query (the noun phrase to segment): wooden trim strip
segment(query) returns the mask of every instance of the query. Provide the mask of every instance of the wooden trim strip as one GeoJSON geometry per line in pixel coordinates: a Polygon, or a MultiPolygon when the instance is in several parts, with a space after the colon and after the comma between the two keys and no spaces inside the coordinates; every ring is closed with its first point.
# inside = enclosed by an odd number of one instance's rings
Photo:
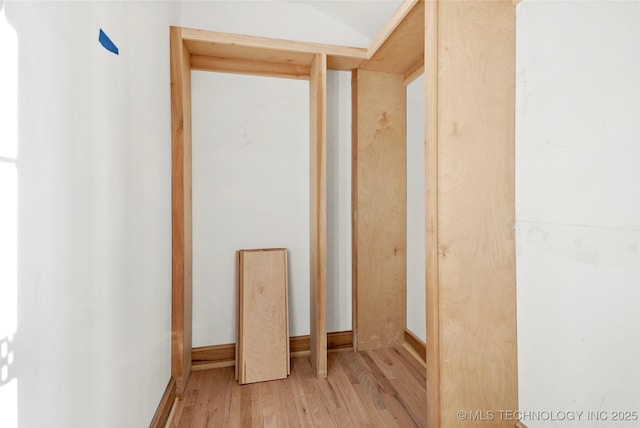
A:
{"type": "Polygon", "coordinates": [[[238,74],[285,78],[309,80],[310,67],[303,65],[254,61],[244,59],[222,58],[210,56],[196,55],[191,55],[191,69],[195,70],[219,72],[238,74]]]}
{"type": "Polygon", "coordinates": [[[191,78],[189,53],[182,40],[180,27],[170,27],[170,65],[171,87],[171,116],[172,138],[171,146],[172,208],[172,331],[171,354],[172,376],[175,380],[178,397],[182,396],[188,382],[191,368],[189,353],[191,346],[192,329],[191,274],[191,106],[191,78]]]}
{"type": "Polygon", "coordinates": [[[438,203],[438,119],[438,60],[438,21],[439,5],[438,1],[427,1],[425,5],[425,52],[424,56],[425,88],[425,196],[426,210],[425,214],[426,236],[426,322],[427,350],[426,354],[427,426],[434,427],[441,427],[441,399],[440,356],[439,270],[438,203]]]}
{"type": "Polygon", "coordinates": [[[182,27],[182,39],[186,42],[226,45],[287,52],[315,54],[324,54],[328,55],[361,59],[367,59],[368,51],[366,48],[349,47],[343,46],[286,40],[228,33],[187,28],[182,27]]]}
{"type": "MultiPolygon", "coordinates": [[[[236,343],[225,344],[210,346],[193,348],[191,353],[192,357],[192,371],[214,368],[234,366],[235,362],[236,343]]],[[[329,351],[338,351],[352,348],[353,340],[353,336],[352,331],[344,331],[340,332],[332,332],[327,334],[327,343],[329,351]]],[[[296,354],[305,353],[310,351],[310,335],[300,336],[290,337],[290,351],[292,355],[296,354]]]]}
{"type": "Polygon", "coordinates": [[[405,343],[419,355],[422,361],[426,363],[426,344],[413,333],[409,330],[405,328],[404,339],[405,343]]]}
{"type": "Polygon", "coordinates": [[[523,423],[521,421],[517,421],[515,425],[515,428],[527,428],[527,426],[523,423]]]}
{"type": "Polygon", "coordinates": [[[149,428],[164,428],[166,425],[170,415],[172,407],[174,403],[176,396],[176,383],[174,378],[172,377],[169,382],[162,397],[158,407],[150,424],[149,428]]]}
{"type": "Polygon", "coordinates": [[[350,330],[348,331],[336,332],[332,332],[327,334],[327,344],[329,350],[334,351],[338,350],[349,349],[353,347],[353,334],[350,330]]]}
{"type": "Polygon", "coordinates": [[[407,86],[417,79],[419,77],[424,74],[424,65],[422,62],[418,67],[413,70],[409,72],[405,73],[405,76],[404,85],[407,86]]]}

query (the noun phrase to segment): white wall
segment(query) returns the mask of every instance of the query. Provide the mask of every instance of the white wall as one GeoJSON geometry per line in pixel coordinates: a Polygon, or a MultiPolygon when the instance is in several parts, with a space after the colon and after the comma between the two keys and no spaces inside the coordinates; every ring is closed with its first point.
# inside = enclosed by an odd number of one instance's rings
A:
{"type": "Polygon", "coordinates": [[[235,251],[239,249],[262,248],[288,248],[290,335],[309,334],[309,122],[308,81],[202,72],[192,72],[193,150],[193,347],[235,342],[235,251]]]}
{"type": "Polygon", "coordinates": [[[623,423],[612,420],[612,411],[640,411],[640,124],[640,2],[540,2],[524,1],[517,8],[517,92],[516,183],[519,380],[520,409],[527,411],[583,410],[582,419],[571,422],[523,420],[530,427],[564,427],[639,426],[637,421],[623,423]],[[586,411],[608,411],[608,422],[588,421],[586,411]]]}
{"type": "MultiPolygon", "coordinates": [[[[242,248],[285,247],[289,249],[289,303],[290,335],[309,335],[309,81],[201,72],[192,72],[193,112],[193,347],[235,342],[235,251],[242,248]]],[[[328,76],[327,195],[328,260],[327,273],[327,331],[349,330],[351,326],[351,228],[350,72],[330,72],[328,76]]]]}
{"type": "Polygon", "coordinates": [[[19,2],[5,4],[7,15],[17,32],[19,44],[17,189],[18,195],[18,277],[17,328],[13,342],[14,360],[10,374],[17,384],[17,416],[20,427],[148,426],[170,376],[170,296],[171,278],[169,52],[168,27],[178,12],[172,3],[19,2]],[[113,55],[98,45],[98,30],[102,27],[120,47],[120,56],[113,55]]]}
{"type": "MultiPolygon", "coordinates": [[[[235,251],[242,248],[289,247],[290,335],[309,335],[309,142],[308,81],[238,76],[194,71],[192,84],[193,100],[193,276],[194,314],[193,347],[235,342],[235,251]]],[[[327,153],[327,221],[328,235],[327,328],[331,331],[351,330],[351,225],[350,221],[351,143],[351,121],[350,72],[329,72],[327,80],[328,118],[327,153]]],[[[193,26],[238,33],[348,45],[368,46],[369,40],[308,7],[292,3],[252,2],[250,7],[237,3],[188,2],[182,9],[182,20],[193,26]]]]}
{"type": "Polygon", "coordinates": [[[329,71],[327,75],[327,246],[327,327],[328,332],[352,330],[352,258],[351,225],[351,73],[347,71],[329,71]]]}
{"type": "MultiPolygon", "coordinates": [[[[366,46],[369,40],[307,7],[286,2],[177,2],[10,2],[5,5],[7,17],[16,30],[19,42],[17,176],[18,180],[17,281],[17,331],[8,333],[2,325],[0,342],[8,345],[13,361],[0,349],[1,365],[8,370],[0,385],[1,408],[12,413],[0,415],[0,426],[16,416],[20,426],[135,427],[148,426],[170,376],[170,325],[171,253],[169,24],[296,39],[366,46]],[[118,56],[103,49],[97,41],[99,28],[103,28],[121,50],[118,56]]],[[[12,163],[3,161],[3,175],[12,163]]],[[[334,269],[344,278],[343,267],[334,269]]],[[[349,211],[340,205],[338,213],[349,211]]]]}
{"type": "Polygon", "coordinates": [[[425,214],[425,97],[424,76],[421,76],[407,86],[407,316],[407,328],[422,340],[426,341],[426,305],[425,286],[426,276],[425,214]]]}
{"type": "MultiPolygon", "coordinates": [[[[235,342],[235,251],[244,248],[286,247],[289,251],[289,294],[290,332],[292,336],[309,334],[309,81],[203,72],[192,72],[193,135],[193,347],[235,342]]],[[[328,76],[328,123],[327,165],[328,221],[328,262],[327,319],[329,332],[351,329],[350,154],[350,75],[346,72],[330,72],[328,76]]]]}

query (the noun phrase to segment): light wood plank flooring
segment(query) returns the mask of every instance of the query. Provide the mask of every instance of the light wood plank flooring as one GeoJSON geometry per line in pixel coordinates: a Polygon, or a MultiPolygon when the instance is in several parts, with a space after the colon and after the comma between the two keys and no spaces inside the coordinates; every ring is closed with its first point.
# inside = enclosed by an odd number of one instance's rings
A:
{"type": "Polygon", "coordinates": [[[328,357],[328,379],[316,379],[308,357],[291,358],[291,374],[287,379],[240,386],[234,379],[234,371],[232,367],[193,372],[184,399],[175,407],[171,427],[323,427],[426,427],[426,409],[425,369],[402,347],[355,353],[351,351],[330,353],[328,357]]]}

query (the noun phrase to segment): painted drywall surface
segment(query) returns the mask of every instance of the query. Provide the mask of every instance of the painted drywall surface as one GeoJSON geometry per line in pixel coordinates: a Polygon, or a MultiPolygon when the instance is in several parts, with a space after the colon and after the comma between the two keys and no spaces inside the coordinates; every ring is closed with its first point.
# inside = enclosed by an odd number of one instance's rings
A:
{"type": "Polygon", "coordinates": [[[238,7],[225,2],[210,2],[206,5],[172,2],[6,2],[7,17],[16,30],[19,42],[18,105],[18,278],[17,331],[8,343],[14,356],[7,375],[11,382],[0,385],[2,399],[17,399],[14,411],[20,426],[136,426],[148,426],[170,377],[170,308],[171,270],[169,25],[212,28],[263,35],[302,36],[320,42],[341,42],[358,45],[363,37],[338,24],[334,33],[332,21],[319,13],[315,15],[287,2],[238,7]],[[103,28],[121,50],[117,57],[98,44],[98,29],[103,28]],[[282,30],[303,17],[296,30],[282,30]],[[257,10],[254,20],[245,19],[257,10]]]}
{"type": "Polygon", "coordinates": [[[426,320],[425,259],[426,255],[425,238],[425,152],[424,136],[425,130],[424,76],[421,76],[407,86],[407,316],[407,328],[422,340],[426,341],[426,320]]]}
{"type": "Polygon", "coordinates": [[[13,343],[14,361],[10,375],[17,381],[17,413],[19,426],[65,427],[114,426],[148,426],[170,377],[170,288],[171,284],[170,137],[168,27],[178,10],[172,3],[6,2],[7,16],[16,29],[19,42],[18,117],[18,282],[17,329],[13,343]],[[98,31],[102,27],[120,48],[120,56],[108,52],[98,42],[98,31]]]}
{"type": "MultiPolygon", "coordinates": [[[[289,249],[289,298],[290,332],[292,336],[309,334],[309,120],[308,81],[193,71],[192,75],[193,137],[193,347],[235,342],[235,253],[238,249],[284,247],[289,249]]],[[[349,330],[351,325],[350,210],[350,124],[347,120],[350,110],[349,73],[331,72],[328,77],[329,121],[327,144],[328,262],[327,318],[329,331],[349,330]]]]}
{"type": "Polygon", "coordinates": [[[524,1],[517,7],[517,73],[516,178],[519,405],[522,411],[583,411],[582,417],[574,414],[574,420],[541,420],[532,413],[523,420],[528,427],[567,427],[638,426],[640,415],[613,413],[619,411],[640,412],[640,65],[640,2],[536,2],[524,1]],[[635,420],[623,422],[613,419],[625,415],[635,420]]]}
{"type": "Polygon", "coordinates": [[[235,342],[235,251],[240,249],[263,248],[288,248],[290,334],[295,335],[308,334],[309,316],[309,146],[308,142],[309,124],[308,82],[303,80],[281,79],[193,71],[192,76],[193,135],[192,139],[193,161],[193,347],[235,342]]]}
{"type": "Polygon", "coordinates": [[[351,73],[346,71],[328,71],[327,76],[327,328],[328,332],[351,330],[352,326],[352,253],[351,230],[351,73]]]}

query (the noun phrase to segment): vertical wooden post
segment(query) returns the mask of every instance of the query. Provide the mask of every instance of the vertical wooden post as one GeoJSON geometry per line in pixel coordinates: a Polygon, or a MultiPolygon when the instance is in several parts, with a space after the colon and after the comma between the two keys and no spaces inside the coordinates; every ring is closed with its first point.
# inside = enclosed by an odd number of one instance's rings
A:
{"type": "Polygon", "coordinates": [[[191,175],[191,82],[190,55],[183,42],[180,28],[171,26],[170,33],[171,108],[172,122],[172,290],[172,340],[171,347],[172,375],[176,382],[177,395],[181,397],[186,389],[191,369],[192,329],[192,280],[191,175]]]}
{"type": "Polygon", "coordinates": [[[326,54],[316,54],[311,64],[310,73],[310,210],[310,319],[311,360],[318,377],[323,378],[327,376],[327,338],[326,315],[326,288],[327,268],[326,239],[327,235],[326,226],[326,81],[327,59],[326,54]]]}
{"type": "Polygon", "coordinates": [[[437,427],[491,426],[512,428],[516,421],[500,418],[499,409],[517,409],[516,306],[514,217],[515,63],[515,16],[512,1],[428,2],[425,11],[426,139],[427,308],[427,426],[437,427]],[[493,421],[465,420],[458,415],[458,410],[482,412],[486,416],[492,411],[495,417],[493,421]]]}
{"type": "Polygon", "coordinates": [[[438,1],[426,1],[425,8],[424,78],[425,83],[425,206],[426,284],[426,366],[427,416],[426,427],[441,427],[440,413],[441,407],[440,352],[439,301],[438,238],[438,45],[438,1]]]}
{"type": "Polygon", "coordinates": [[[355,261],[353,330],[355,335],[354,344],[358,351],[388,347],[399,346],[403,343],[406,321],[406,91],[404,83],[404,74],[364,70],[354,70],[352,79],[353,91],[353,183],[353,256],[355,261]]]}

